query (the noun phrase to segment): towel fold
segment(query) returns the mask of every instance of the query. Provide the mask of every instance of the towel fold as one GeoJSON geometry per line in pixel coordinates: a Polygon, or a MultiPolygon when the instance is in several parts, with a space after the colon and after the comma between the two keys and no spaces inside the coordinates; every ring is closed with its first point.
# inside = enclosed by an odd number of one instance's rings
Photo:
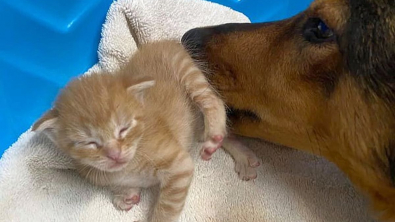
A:
{"type": "MultiPolygon", "coordinates": [[[[258,177],[255,181],[245,182],[239,180],[235,172],[232,158],[222,150],[218,151],[210,162],[200,160],[197,149],[191,153],[196,161],[196,172],[184,210],[180,219],[183,222],[277,222],[355,222],[374,221],[369,218],[365,201],[353,188],[349,182],[337,168],[323,159],[294,150],[251,139],[245,139],[245,143],[253,149],[262,160],[262,165],[259,169],[258,177]]],[[[0,162],[0,222],[44,222],[48,221],[67,222],[115,221],[119,222],[145,219],[156,192],[155,188],[143,190],[141,203],[128,212],[119,212],[112,206],[109,190],[92,186],[77,175],[69,158],[55,148],[45,136],[27,130],[14,145],[5,152],[0,162]]],[[[132,53],[136,51],[139,44],[162,39],[180,39],[183,33],[194,27],[233,22],[249,22],[248,18],[242,14],[220,5],[200,0],[120,0],[113,3],[108,13],[102,32],[102,37],[99,47],[99,62],[85,74],[98,70],[113,71],[128,60],[132,53]]]]}

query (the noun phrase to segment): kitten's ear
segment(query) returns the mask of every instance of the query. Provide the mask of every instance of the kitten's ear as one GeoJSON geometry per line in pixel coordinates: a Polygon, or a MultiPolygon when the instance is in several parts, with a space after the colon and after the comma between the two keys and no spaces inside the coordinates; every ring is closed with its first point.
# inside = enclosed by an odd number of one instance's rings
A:
{"type": "Polygon", "coordinates": [[[54,135],[57,130],[58,126],[58,112],[56,109],[52,109],[48,111],[34,123],[32,127],[32,131],[38,132],[42,132],[45,133],[54,143],[54,135]]]}
{"type": "Polygon", "coordinates": [[[153,78],[149,77],[145,77],[137,80],[130,86],[127,89],[128,93],[130,93],[134,95],[140,102],[143,102],[145,91],[146,90],[149,88],[150,88],[155,85],[155,81],[153,78]]]}

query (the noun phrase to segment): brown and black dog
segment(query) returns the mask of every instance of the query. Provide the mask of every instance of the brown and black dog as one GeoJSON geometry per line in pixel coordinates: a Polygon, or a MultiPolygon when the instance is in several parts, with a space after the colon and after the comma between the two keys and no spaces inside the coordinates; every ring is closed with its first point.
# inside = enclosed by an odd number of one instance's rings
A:
{"type": "Polygon", "coordinates": [[[395,0],[315,0],[307,10],[289,19],[270,23],[244,24],[227,24],[190,30],[183,36],[182,41],[196,59],[205,61],[210,72],[207,76],[214,86],[224,98],[229,108],[229,114],[232,124],[233,133],[244,136],[258,138],[323,156],[334,163],[349,176],[352,182],[370,198],[379,218],[384,221],[395,221],[395,0]]]}

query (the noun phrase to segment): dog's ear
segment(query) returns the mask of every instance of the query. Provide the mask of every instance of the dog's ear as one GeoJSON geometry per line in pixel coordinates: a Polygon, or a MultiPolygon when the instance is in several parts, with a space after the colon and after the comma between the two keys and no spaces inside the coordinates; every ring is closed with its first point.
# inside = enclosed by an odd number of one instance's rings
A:
{"type": "Polygon", "coordinates": [[[394,19],[395,9],[395,1],[391,0],[385,0],[381,1],[373,0],[350,0],[350,17],[346,25],[344,35],[339,37],[340,47],[343,52],[345,61],[351,73],[359,80],[363,81],[361,86],[371,89],[381,96],[389,96],[395,98],[395,23],[394,19]]]}

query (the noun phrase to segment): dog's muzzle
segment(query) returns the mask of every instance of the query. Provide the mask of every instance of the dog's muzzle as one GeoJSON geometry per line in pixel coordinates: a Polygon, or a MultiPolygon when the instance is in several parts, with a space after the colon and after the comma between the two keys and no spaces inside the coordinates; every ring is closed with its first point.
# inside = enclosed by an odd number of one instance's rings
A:
{"type": "Polygon", "coordinates": [[[183,35],[181,41],[185,48],[189,51],[192,56],[200,55],[201,56],[204,51],[207,50],[208,45],[217,44],[211,40],[222,35],[226,35],[234,33],[253,31],[266,26],[271,23],[229,23],[225,24],[214,26],[195,28],[188,31],[183,35]]]}

